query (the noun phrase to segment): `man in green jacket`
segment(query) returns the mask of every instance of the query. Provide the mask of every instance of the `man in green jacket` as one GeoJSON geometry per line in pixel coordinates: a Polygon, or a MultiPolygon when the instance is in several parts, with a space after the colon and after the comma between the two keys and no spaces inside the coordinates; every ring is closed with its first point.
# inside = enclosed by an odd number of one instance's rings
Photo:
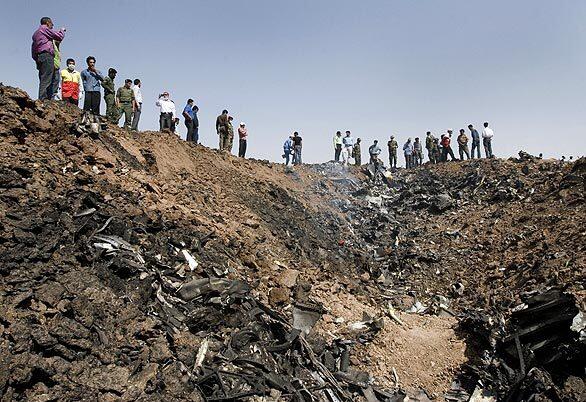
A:
{"type": "Polygon", "coordinates": [[[101,84],[104,89],[104,97],[106,105],[106,116],[108,120],[112,123],[117,124],[120,118],[120,113],[118,108],[116,105],[115,89],[114,80],[116,76],[117,72],[114,68],[109,68],[108,72],[108,76],[103,80],[101,84]]]}
{"type": "Polygon", "coordinates": [[[435,138],[429,130],[426,134],[426,146],[425,144],[428,154],[428,156],[430,163],[436,163],[434,156],[433,158],[434,152],[434,147],[435,149],[434,140],[435,138]]]}
{"type": "Polygon", "coordinates": [[[119,111],[125,116],[124,127],[125,129],[129,130],[131,126],[132,114],[137,108],[133,89],[131,88],[132,80],[126,78],[125,85],[117,90],[116,97],[116,106],[119,111]]]}

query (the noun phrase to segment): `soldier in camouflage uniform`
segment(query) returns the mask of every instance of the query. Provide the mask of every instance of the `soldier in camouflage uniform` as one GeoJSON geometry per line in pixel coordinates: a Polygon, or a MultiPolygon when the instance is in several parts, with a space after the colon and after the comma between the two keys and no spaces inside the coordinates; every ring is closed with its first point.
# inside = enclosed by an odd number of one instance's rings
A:
{"type": "Polygon", "coordinates": [[[230,154],[232,151],[234,135],[233,123],[232,125],[233,117],[229,115],[228,120],[227,131],[227,135],[225,143],[225,150],[227,150],[230,154]]]}
{"type": "Polygon", "coordinates": [[[394,136],[391,136],[389,142],[388,140],[389,161],[389,166],[392,168],[396,168],[397,162],[397,154],[398,144],[396,140],[395,141],[394,136]]]}
{"type": "Polygon", "coordinates": [[[132,80],[126,78],[124,86],[119,88],[116,94],[116,106],[125,117],[124,128],[128,130],[131,126],[133,112],[138,108],[136,103],[133,89],[131,88],[132,80]]]}
{"type": "Polygon", "coordinates": [[[440,160],[441,153],[440,148],[439,141],[437,138],[433,138],[432,143],[431,162],[435,164],[437,164],[440,160]]]}
{"type": "Polygon", "coordinates": [[[111,123],[118,124],[119,119],[120,115],[118,108],[116,105],[115,89],[114,80],[116,76],[117,72],[114,68],[110,68],[108,72],[108,76],[103,80],[101,85],[104,89],[104,97],[106,105],[106,117],[111,123]]]}

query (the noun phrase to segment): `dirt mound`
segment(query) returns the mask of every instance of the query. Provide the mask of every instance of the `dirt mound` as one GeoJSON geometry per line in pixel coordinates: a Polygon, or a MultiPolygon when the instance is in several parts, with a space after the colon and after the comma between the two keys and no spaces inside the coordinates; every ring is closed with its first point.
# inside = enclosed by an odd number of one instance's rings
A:
{"type": "Polygon", "coordinates": [[[387,401],[470,395],[481,379],[485,388],[504,395],[535,389],[540,384],[558,395],[580,395],[582,377],[573,364],[582,351],[567,327],[578,309],[584,310],[584,160],[569,164],[537,160],[479,161],[397,172],[386,186],[372,185],[362,171],[333,165],[305,166],[286,173],[283,166],[265,161],[244,160],[178,140],[177,136],[156,132],[129,133],[112,126],[98,135],[81,134],[75,129],[80,110],[60,102],[35,102],[19,89],[0,86],[0,362],[0,393],[5,400],[350,400],[387,401]],[[541,331],[542,338],[527,330],[537,324],[523,314],[535,308],[550,315],[563,308],[563,319],[541,331]],[[531,352],[543,342],[576,352],[574,358],[561,354],[544,366],[545,353],[531,360],[531,352]],[[524,368],[504,358],[507,351],[514,351],[507,336],[525,330],[521,337],[524,368]],[[482,358],[485,349],[521,376],[511,381],[482,358]],[[572,362],[567,371],[551,370],[551,365],[572,362]],[[562,338],[551,340],[553,328],[563,332],[562,338]],[[552,288],[559,292],[547,299],[540,296],[552,288]]]}

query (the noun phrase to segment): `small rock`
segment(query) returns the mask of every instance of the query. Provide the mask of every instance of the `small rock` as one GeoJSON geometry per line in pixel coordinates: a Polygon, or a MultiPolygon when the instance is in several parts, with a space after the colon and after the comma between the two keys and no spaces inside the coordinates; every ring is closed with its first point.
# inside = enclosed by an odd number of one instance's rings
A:
{"type": "Polygon", "coordinates": [[[297,284],[297,280],[300,273],[299,271],[292,269],[287,269],[281,273],[277,279],[277,282],[282,286],[288,288],[292,288],[297,284]]]}
{"type": "Polygon", "coordinates": [[[269,292],[269,302],[272,306],[276,306],[285,304],[289,302],[290,294],[290,290],[286,288],[272,288],[269,292]]]}

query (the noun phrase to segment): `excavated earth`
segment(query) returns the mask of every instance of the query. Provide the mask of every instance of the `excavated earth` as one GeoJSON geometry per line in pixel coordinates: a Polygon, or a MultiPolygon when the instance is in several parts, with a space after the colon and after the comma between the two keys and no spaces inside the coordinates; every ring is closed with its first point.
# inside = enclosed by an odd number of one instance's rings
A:
{"type": "Polygon", "coordinates": [[[468,161],[395,172],[383,182],[372,182],[366,169],[341,167],[330,163],[287,170],[280,164],[239,158],[185,142],[172,134],[156,132],[129,133],[112,126],[96,135],[77,131],[81,111],[66,103],[33,101],[22,90],[0,85],[0,397],[2,401],[120,400],[393,401],[416,400],[480,401],[479,391],[489,400],[586,400],[584,331],[586,251],[586,160],[569,163],[541,160],[522,153],[519,158],[468,161]]]}

